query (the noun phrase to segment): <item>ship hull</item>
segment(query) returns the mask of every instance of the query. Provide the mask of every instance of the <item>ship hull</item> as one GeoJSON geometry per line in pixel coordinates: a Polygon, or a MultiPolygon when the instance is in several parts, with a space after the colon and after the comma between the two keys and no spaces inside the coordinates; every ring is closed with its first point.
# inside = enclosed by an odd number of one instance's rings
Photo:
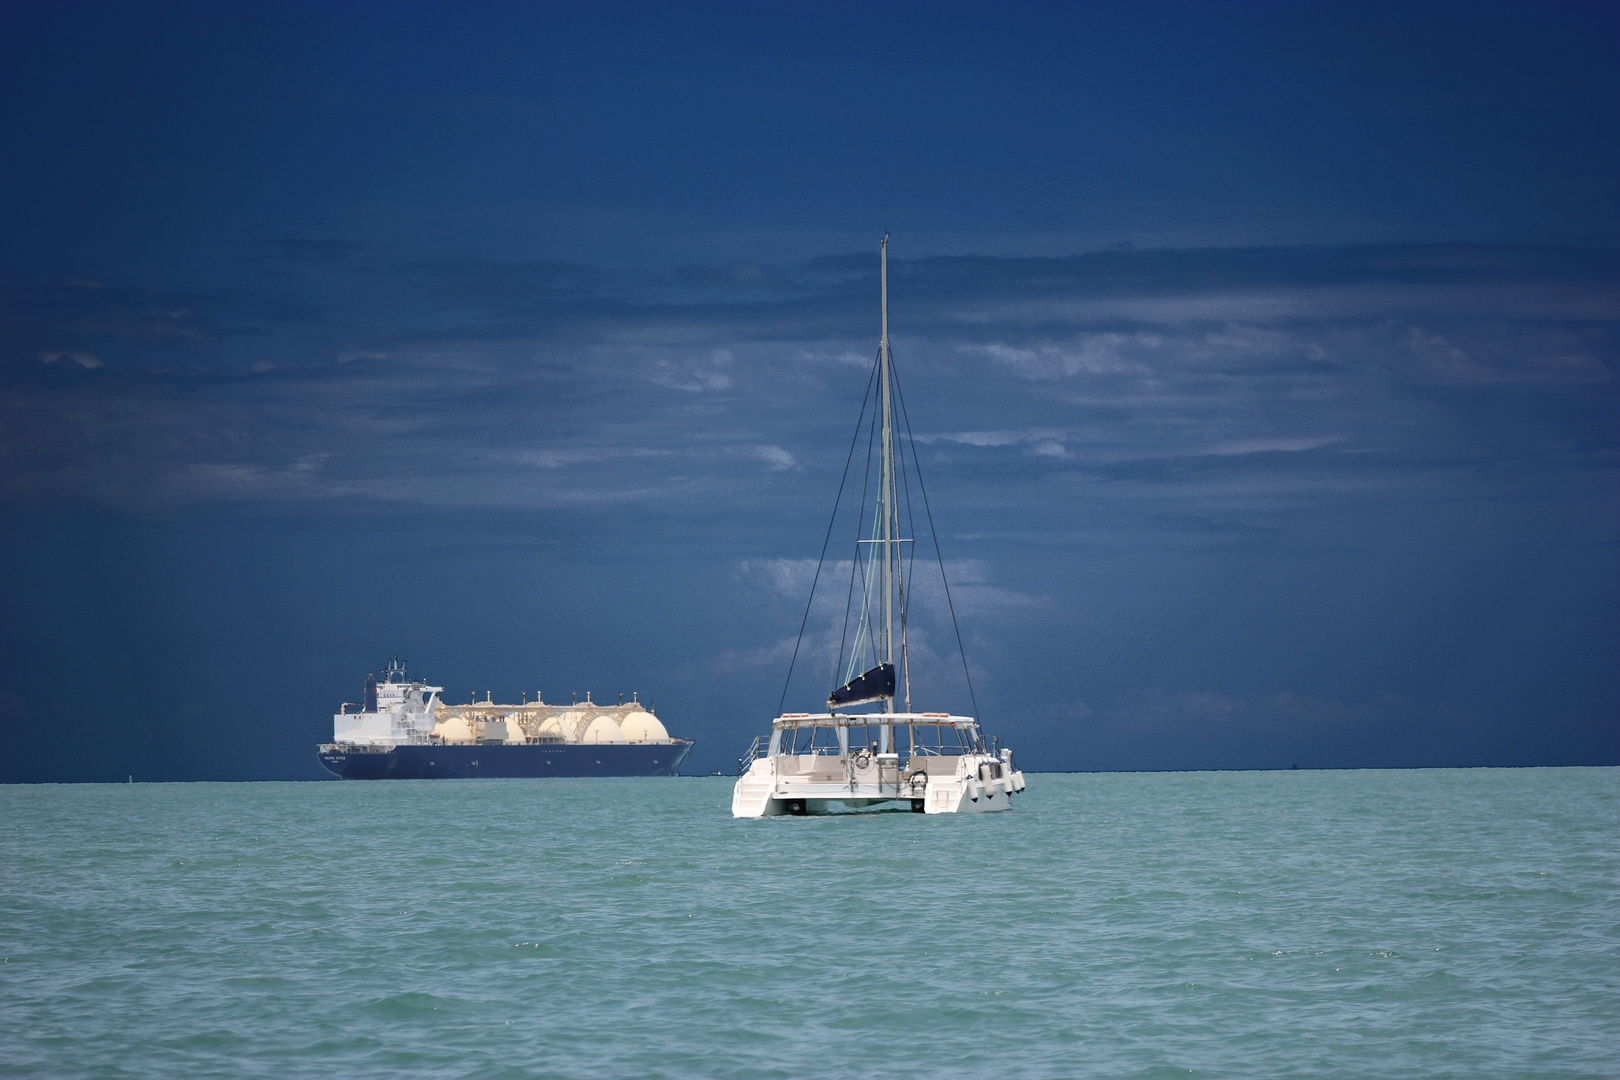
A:
{"type": "Polygon", "coordinates": [[[683,739],[665,744],[556,744],[398,745],[391,748],[323,745],[317,750],[320,763],[337,778],[354,780],[674,776],[693,744],[683,739]]]}

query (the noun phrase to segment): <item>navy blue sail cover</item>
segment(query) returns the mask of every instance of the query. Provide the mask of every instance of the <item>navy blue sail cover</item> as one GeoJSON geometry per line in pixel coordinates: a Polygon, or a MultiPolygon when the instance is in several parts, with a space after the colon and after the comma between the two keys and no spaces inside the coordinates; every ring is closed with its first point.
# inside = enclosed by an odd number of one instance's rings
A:
{"type": "Polygon", "coordinates": [[[883,663],[861,675],[835,690],[829,695],[828,704],[830,708],[840,705],[857,704],[894,696],[896,687],[896,677],[895,666],[891,663],[883,663]]]}

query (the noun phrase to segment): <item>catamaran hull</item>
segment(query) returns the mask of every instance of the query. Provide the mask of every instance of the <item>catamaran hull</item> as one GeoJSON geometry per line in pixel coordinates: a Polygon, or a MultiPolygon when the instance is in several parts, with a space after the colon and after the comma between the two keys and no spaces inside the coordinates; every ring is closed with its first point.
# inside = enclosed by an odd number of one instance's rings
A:
{"type": "Polygon", "coordinates": [[[670,743],[629,744],[425,745],[418,744],[370,747],[323,745],[317,750],[320,763],[336,777],[353,780],[674,776],[693,744],[688,740],[676,740],[670,743]]]}
{"type": "Polygon", "coordinates": [[[733,814],[740,817],[810,816],[881,810],[902,811],[909,808],[911,812],[928,814],[949,813],[982,813],[1012,810],[1011,795],[990,795],[976,801],[960,797],[945,803],[949,797],[942,794],[940,802],[931,806],[928,799],[818,799],[770,798],[758,814],[733,814]]]}
{"type": "Polygon", "coordinates": [[[1024,790],[1023,773],[1009,769],[1003,776],[984,782],[972,777],[930,778],[925,785],[818,783],[778,778],[768,759],[759,759],[739,778],[734,789],[732,812],[737,817],[804,816],[879,809],[908,809],[925,814],[998,812],[1012,809],[1014,795],[1024,790]]]}

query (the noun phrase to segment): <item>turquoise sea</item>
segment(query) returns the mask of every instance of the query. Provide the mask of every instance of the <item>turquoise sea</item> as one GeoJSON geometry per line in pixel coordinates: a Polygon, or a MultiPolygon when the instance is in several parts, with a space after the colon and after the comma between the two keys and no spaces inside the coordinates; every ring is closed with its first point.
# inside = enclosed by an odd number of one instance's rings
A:
{"type": "Polygon", "coordinates": [[[980,817],[875,816],[738,821],[729,817],[729,778],[5,787],[0,795],[0,1074],[57,1077],[1423,1077],[1620,1077],[1620,769],[1480,770],[1034,775],[1015,813],[980,817]]]}

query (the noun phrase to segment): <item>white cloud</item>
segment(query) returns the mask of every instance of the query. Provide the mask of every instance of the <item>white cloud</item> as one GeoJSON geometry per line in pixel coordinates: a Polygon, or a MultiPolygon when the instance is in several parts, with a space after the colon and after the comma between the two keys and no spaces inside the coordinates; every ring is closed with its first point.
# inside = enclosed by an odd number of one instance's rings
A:
{"type": "Polygon", "coordinates": [[[1035,436],[1030,433],[1013,431],[970,431],[966,432],[916,436],[916,441],[926,444],[938,441],[955,443],[979,447],[991,447],[1013,445],[1045,436],[1035,436]]]}
{"type": "Polygon", "coordinates": [[[317,476],[329,456],[325,453],[302,456],[279,468],[239,463],[196,463],[179,470],[170,477],[170,492],[175,494],[209,498],[232,498],[332,496],[347,493],[337,489],[328,489],[319,483],[317,476]]]}
{"type": "Polygon", "coordinates": [[[1081,375],[1108,375],[1126,373],[1144,373],[1150,369],[1137,354],[1154,353],[1165,344],[1159,335],[1148,333],[1123,334],[1117,333],[1081,335],[1074,343],[1063,345],[1047,344],[1023,347],[1000,343],[971,347],[986,354],[993,360],[1030,379],[1042,380],[1081,375]]]}
{"type": "Polygon", "coordinates": [[[667,450],[637,447],[577,447],[576,448],[538,449],[519,452],[511,456],[512,460],[546,469],[555,469],[579,464],[594,463],[623,458],[641,458],[669,456],[674,452],[667,450]]]}
{"type": "Polygon", "coordinates": [[[38,355],[41,361],[48,364],[63,361],[75,363],[86,369],[92,369],[104,366],[102,361],[91,353],[84,351],[43,351],[38,355]]]}
{"type": "Polygon", "coordinates": [[[798,355],[801,361],[814,364],[831,364],[861,368],[870,367],[873,363],[873,356],[862,354],[852,349],[845,349],[837,351],[829,350],[806,349],[800,351],[798,355]]]}
{"type": "Polygon", "coordinates": [[[1202,453],[1217,456],[1237,456],[1257,453],[1280,452],[1303,452],[1329,445],[1343,440],[1337,436],[1282,438],[1261,438],[1229,441],[1209,448],[1202,453]]]}
{"type": "Polygon", "coordinates": [[[982,448],[990,448],[1024,446],[1031,455],[1060,458],[1069,456],[1067,445],[1068,433],[1052,429],[1043,428],[1027,430],[972,431],[923,435],[916,436],[916,441],[925,444],[943,442],[982,448]]]}
{"type": "Polygon", "coordinates": [[[575,449],[571,450],[542,450],[524,451],[515,455],[515,460],[543,468],[553,469],[575,464],[602,460],[604,455],[600,450],[590,449],[575,449]]]}
{"type": "MultiPolygon", "coordinates": [[[[773,594],[802,602],[807,599],[812,582],[815,578],[817,563],[816,559],[753,559],[740,561],[737,565],[738,576],[744,580],[762,585],[773,594]]],[[[834,560],[822,568],[822,584],[830,580],[843,580],[850,572],[851,562],[847,560],[834,560]]]]}
{"type": "Polygon", "coordinates": [[[1407,343],[1421,373],[1432,382],[1464,385],[1525,383],[1554,383],[1577,384],[1613,382],[1617,377],[1594,353],[1592,343],[1583,334],[1560,328],[1544,329],[1509,343],[1486,337],[1464,344],[1447,336],[1415,326],[1408,329],[1407,343]]]}
{"type": "Polygon", "coordinates": [[[754,448],[755,454],[775,471],[791,470],[798,468],[798,462],[794,455],[781,447],[774,445],[762,445],[754,448]]]}
{"type": "Polygon", "coordinates": [[[694,360],[682,361],[662,359],[655,362],[654,371],[650,378],[653,383],[667,388],[695,393],[729,390],[734,380],[725,370],[733,364],[734,358],[730,350],[716,349],[709,354],[706,360],[694,360]]]}
{"type": "Polygon", "coordinates": [[[911,576],[908,606],[912,612],[922,615],[942,626],[948,625],[952,606],[959,618],[992,619],[1009,617],[1022,612],[1050,607],[1051,602],[1048,597],[1023,593],[991,583],[992,570],[985,560],[946,560],[945,570],[950,587],[950,604],[946,597],[937,562],[919,555],[911,576]]]}

